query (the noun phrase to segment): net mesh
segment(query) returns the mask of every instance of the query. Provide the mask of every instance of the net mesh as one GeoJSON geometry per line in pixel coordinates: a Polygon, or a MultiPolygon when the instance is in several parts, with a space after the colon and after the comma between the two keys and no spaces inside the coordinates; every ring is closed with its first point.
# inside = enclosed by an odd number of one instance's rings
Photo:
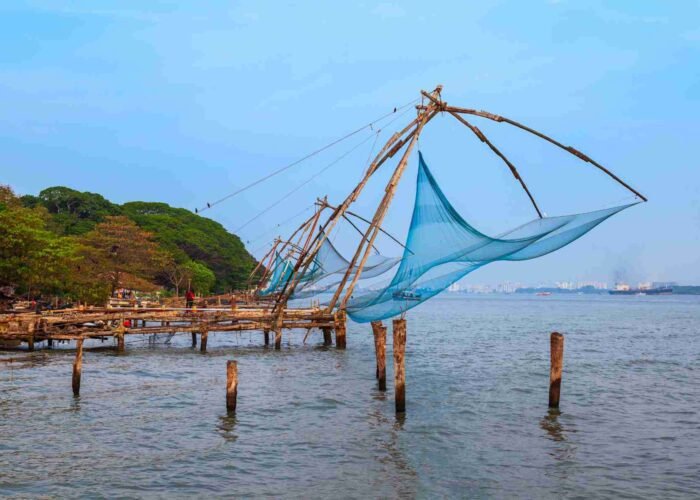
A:
{"type": "MultiPolygon", "coordinates": [[[[491,262],[527,260],[542,256],[561,248],[582,236],[611,216],[637,203],[631,203],[586,213],[536,219],[494,237],[483,234],[464,220],[446,198],[419,152],[419,161],[414,208],[403,255],[398,259],[375,254],[369,258],[360,275],[359,285],[347,304],[348,317],[361,323],[381,320],[397,316],[433,297],[471,272],[491,262]],[[382,285],[362,286],[377,277],[384,278],[382,285]]],[[[336,291],[350,264],[326,237],[308,270],[300,277],[291,299],[298,299],[336,291]]],[[[284,259],[277,255],[272,273],[267,286],[261,293],[268,294],[281,290],[292,276],[293,264],[291,259],[284,259]]],[[[358,269],[356,265],[350,272],[347,283],[351,282],[358,269]]]]}

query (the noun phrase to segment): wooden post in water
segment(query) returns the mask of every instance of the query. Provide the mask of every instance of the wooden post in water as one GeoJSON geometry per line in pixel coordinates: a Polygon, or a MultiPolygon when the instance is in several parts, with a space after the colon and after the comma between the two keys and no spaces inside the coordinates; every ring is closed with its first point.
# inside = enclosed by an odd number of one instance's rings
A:
{"type": "Polygon", "coordinates": [[[564,342],[564,337],[561,333],[553,332],[550,338],[550,353],[551,359],[550,376],[549,399],[549,408],[559,408],[561,385],[561,381],[563,366],[564,342]]]}
{"type": "Polygon", "coordinates": [[[324,346],[328,346],[332,345],[332,336],[331,329],[327,327],[323,327],[325,328],[322,328],[323,336],[323,340],[324,346]]]}
{"type": "Polygon", "coordinates": [[[335,322],[336,346],[337,349],[346,349],[346,317],[344,311],[340,311],[336,313],[335,322]]]}
{"type": "Polygon", "coordinates": [[[27,326],[29,334],[29,336],[27,340],[28,344],[28,349],[30,352],[34,351],[34,339],[35,323],[32,321],[30,321],[27,326]]]}
{"type": "Polygon", "coordinates": [[[81,378],[82,366],[83,344],[83,339],[81,338],[77,340],[76,350],[76,354],[75,359],[73,365],[72,384],[72,388],[74,396],[79,396],[80,392],[81,378]]]}
{"type": "Polygon", "coordinates": [[[265,346],[269,346],[270,342],[270,339],[269,330],[265,329],[264,332],[264,344],[265,346]]]}
{"type": "Polygon", "coordinates": [[[406,323],[405,319],[395,319],[393,322],[393,345],[394,367],[395,399],[395,406],[397,414],[405,412],[405,354],[406,332],[406,323]]]}
{"type": "Polygon", "coordinates": [[[200,350],[202,353],[206,353],[207,348],[208,330],[203,328],[201,331],[200,340],[200,350]]]}
{"type": "Polygon", "coordinates": [[[196,331],[192,331],[191,334],[191,345],[194,349],[196,347],[197,343],[197,335],[196,331]]]}
{"type": "Polygon", "coordinates": [[[116,333],[117,341],[117,352],[122,354],[125,350],[125,338],[124,340],[125,324],[124,326],[125,320],[123,316],[119,320],[119,324],[117,328],[117,335],[116,333]]]}
{"type": "Polygon", "coordinates": [[[377,322],[372,322],[375,343],[376,361],[376,377],[378,380],[378,386],[379,390],[384,391],[386,390],[386,336],[387,328],[379,321],[377,322]]]}
{"type": "Polygon", "coordinates": [[[226,405],[229,412],[236,412],[238,376],[237,363],[238,362],[229,360],[227,363],[227,375],[226,398],[226,405]]]}
{"type": "Polygon", "coordinates": [[[276,350],[280,350],[281,348],[282,334],[282,329],[278,327],[275,331],[275,342],[274,347],[276,350]]]}

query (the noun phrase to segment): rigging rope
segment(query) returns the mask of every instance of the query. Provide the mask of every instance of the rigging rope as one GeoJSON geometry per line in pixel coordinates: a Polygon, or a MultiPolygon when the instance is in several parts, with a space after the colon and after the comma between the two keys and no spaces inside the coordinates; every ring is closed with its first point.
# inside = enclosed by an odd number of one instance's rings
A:
{"type": "Polygon", "coordinates": [[[233,230],[237,233],[251,223],[286,199],[319,176],[331,167],[338,163],[361,146],[368,142],[376,133],[367,137],[337,158],[300,184],[288,192],[276,201],[261,211],[242,225],[233,230]]]}
{"type": "Polygon", "coordinates": [[[328,144],[312,152],[293,162],[282,167],[223,197],[211,203],[207,202],[205,207],[195,209],[195,213],[200,213],[213,207],[273,177],[326,150],[351,137],[381,121],[403,109],[409,107],[420,99],[415,99],[399,107],[393,108],[393,111],[388,113],[328,144]]]}

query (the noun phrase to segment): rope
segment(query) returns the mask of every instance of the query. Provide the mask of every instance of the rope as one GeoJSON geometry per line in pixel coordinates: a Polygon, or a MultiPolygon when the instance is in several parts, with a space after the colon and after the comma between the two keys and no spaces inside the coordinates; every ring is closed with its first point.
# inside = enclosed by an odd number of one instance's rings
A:
{"type": "Polygon", "coordinates": [[[276,170],[237,190],[211,203],[207,203],[205,207],[195,209],[195,213],[199,213],[209,209],[259,184],[326,150],[347,139],[368,128],[394,114],[398,111],[410,106],[420,99],[415,99],[399,107],[390,112],[330,143],[306,155],[299,159],[276,170]]]}
{"type": "Polygon", "coordinates": [[[276,229],[285,225],[289,223],[301,215],[314,208],[315,204],[312,204],[294,215],[277,224],[254,238],[246,241],[247,245],[248,244],[256,242],[271,232],[276,230],[276,229]]]}
{"type": "Polygon", "coordinates": [[[367,137],[359,143],[335,159],[313,175],[284,195],[276,201],[261,211],[242,225],[234,229],[234,233],[237,233],[248,225],[253,222],[296,192],[309,183],[353,152],[372,138],[374,134],[367,137]]]}

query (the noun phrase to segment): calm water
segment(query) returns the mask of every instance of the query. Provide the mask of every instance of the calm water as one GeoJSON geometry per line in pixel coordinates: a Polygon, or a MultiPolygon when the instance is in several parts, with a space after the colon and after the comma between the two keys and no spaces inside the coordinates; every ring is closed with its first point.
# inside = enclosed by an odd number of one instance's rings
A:
{"type": "Polygon", "coordinates": [[[171,497],[247,496],[348,498],[353,497],[587,498],[698,497],[700,486],[700,297],[533,297],[495,296],[438,298],[412,311],[408,318],[407,371],[407,417],[399,421],[394,415],[391,364],[388,368],[389,391],[384,395],[375,389],[373,342],[369,325],[349,324],[347,352],[323,348],[316,332],[302,345],[304,331],[285,336],[281,353],[263,348],[261,334],[211,334],[206,356],[189,348],[189,334],[176,337],[170,345],[135,339],[127,342],[127,355],[116,356],[111,349],[85,351],[81,398],[71,396],[72,351],[0,354],[32,361],[0,364],[0,495],[14,497],[136,496],[171,497]],[[561,415],[547,412],[549,331],[565,331],[566,340],[561,415]],[[239,360],[239,411],[235,418],[225,414],[225,365],[228,358],[239,360]]]}

